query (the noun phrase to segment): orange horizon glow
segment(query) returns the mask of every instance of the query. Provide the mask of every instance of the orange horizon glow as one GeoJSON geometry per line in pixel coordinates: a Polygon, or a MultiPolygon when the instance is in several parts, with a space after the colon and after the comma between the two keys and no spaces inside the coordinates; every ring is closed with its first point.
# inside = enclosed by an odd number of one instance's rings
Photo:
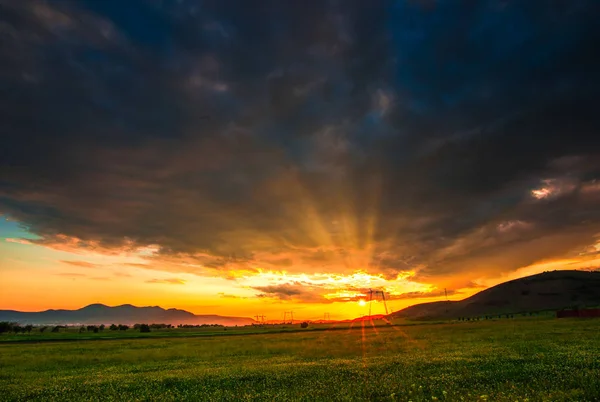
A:
{"type": "MultiPolygon", "coordinates": [[[[156,248],[149,248],[108,252],[72,247],[78,241],[67,239],[69,247],[36,244],[27,240],[0,239],[0,281],[3,285],[0,297],[0,308],[27,311],[40,311],[48,309],[77,309],[93,303],[100,303],[112,306],[127,304],[183,309],[196,314],[212,314],[251,317],[257,314],[264,314],[269,322],[281,319],[284,311],[294,311],[296,319],[319,320],[327,313],[333,319],[349,319],[368,314],[367,288],[384,289],[388,298],[388,308],[393,312],[418,303],[446,300],[441,284],[413,281],[414,272],[403,272],[393,279],[359,269],[351,273],[328,272],[321,267],[305,273],[242,267],[237,271],[233,266],[229,271],[210,275],[202,271],[195,272],[184,269],[174,273],[175,262],[156,259],[156,248]],[[265,292],[273,289],[290,293],[277,296],[265,292]],[[435,296],[419,297],[417,292],[421,292],[435,296]],[[299,293],[299,289],[309,289],[306,294],[299,293]],[[414,296],[402,298],[406,293],[414,296]],[[31,274],[22,275],[25,270],[31,274]]],[[[507,280],[555,269],[583,269],[599,265],[600,259],[583,257],[544,261],[496,276],[483,276],[475,280],[468,278],[477,285],[452,290],[448,300],[460,300],[488,287],[507,280]]],[[[383,314],[383,304],[375,300],[371,304],[372,314],[383,314]]],[[[464,278],[444,278],[443,283],[465,283],[464,278]]]]}

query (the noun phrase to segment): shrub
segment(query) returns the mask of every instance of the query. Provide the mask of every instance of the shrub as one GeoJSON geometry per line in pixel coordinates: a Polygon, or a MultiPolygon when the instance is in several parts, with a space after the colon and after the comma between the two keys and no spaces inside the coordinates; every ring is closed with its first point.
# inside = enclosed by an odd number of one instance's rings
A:
{"type": "Polygon", "coordinates": [[[18,324],[14,323],[3,321],[4,322],[0,322],[0,333],[9,332],[10,332],[14,329],[12,328],[18,324]]]}

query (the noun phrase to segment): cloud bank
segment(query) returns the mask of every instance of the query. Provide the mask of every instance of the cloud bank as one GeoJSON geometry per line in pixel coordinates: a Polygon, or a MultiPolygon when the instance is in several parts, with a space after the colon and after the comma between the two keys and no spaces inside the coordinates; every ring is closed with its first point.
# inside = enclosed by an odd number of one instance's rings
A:
{"type": "MultiPolygon", "coordinates": [[[[600,3],[592,0],[552,3],[505,1],[455,2],[331,2],[229,1],[225,2],[117,0],[61,2],[1,0],[0,82],[5,97],[0,108],[0,129],[4,146],[0,148],[0,212],[26,225],[40,239],[27,241],[61,249],[138,254],[165,270],[236,278],[266,270],[313,274],[366,272],[393,280],[402,272],[414,272],[414,280],[455,288],[468,285],[466,278],[506,273],[539,261],[577,255],[596,243],[600,227],[600,124],[596,104],[600,87],[599,26],[600,3]]],[[[254,287],[262,295],[320,301],[323,295],[291,285],[254,287]]]]}

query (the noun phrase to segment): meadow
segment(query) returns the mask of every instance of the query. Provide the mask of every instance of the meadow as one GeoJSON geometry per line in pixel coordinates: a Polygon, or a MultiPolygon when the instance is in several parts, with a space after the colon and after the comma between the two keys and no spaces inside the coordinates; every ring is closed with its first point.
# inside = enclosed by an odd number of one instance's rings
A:
{"type": "Polygon", "coordinates": [[[299,331],[292,328],[240,329],[239,336],[223,336],[215,333],[174,330],[169,333],[152,333],[143,338],[130,338],[134,333],[120,335],[105,340],[73,339],[73,334],[55,334],[65,340],[41,338],[36,342],[29,342],[34,335],[0,335],[0,400],[146,401],[281,400],[481,401],[600,401],[600,320],[539,318],[418,325],[373,326],[368,322],[339,327],[318,326],[299,331]]]}

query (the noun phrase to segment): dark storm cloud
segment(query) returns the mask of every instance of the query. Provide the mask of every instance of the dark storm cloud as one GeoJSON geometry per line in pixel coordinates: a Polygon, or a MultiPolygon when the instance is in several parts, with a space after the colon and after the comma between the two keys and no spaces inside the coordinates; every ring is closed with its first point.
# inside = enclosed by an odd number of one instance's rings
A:
{"type": "Polygon", "coordinates": [[[374,2],[272,1],[81,1],[77,2],[0,0],[0,85],[4,97],[0,109],[0,213],[7,213],[42,237],[41,244],[55,244],[66,236],[105,249],[156,244],[164,257],[204,254],[203,265],[218,270],[235,264],[264,263],[289,268],[298,263],[317,265],[321,271],[338,259],[346,269],[353,269],[352,252],[371,249],[370,269],[392,279],[399,272],[416,268],[421,278],[446,277],[456,272],[510,270],[543,259],[564,255],[589,245],[600,228],[597,181],[600,176],[597,98],[600,88],[598,51],[600,2],[592,1],[546,2],[489,1],[374,2]],[[537,199],[531,192],[537,189],[550,195],[537,199]]]}
{"type": "Polygon", "coordinates": [[[319,286],[311,286],[295,282],[278,285],[252,287],[254,289],[260,291],[256,296],[260,298],[273,298],[282,301],[298,301],[306,303],[330,303],[329,299],[324,297],[326,290],[319,286]]]}

